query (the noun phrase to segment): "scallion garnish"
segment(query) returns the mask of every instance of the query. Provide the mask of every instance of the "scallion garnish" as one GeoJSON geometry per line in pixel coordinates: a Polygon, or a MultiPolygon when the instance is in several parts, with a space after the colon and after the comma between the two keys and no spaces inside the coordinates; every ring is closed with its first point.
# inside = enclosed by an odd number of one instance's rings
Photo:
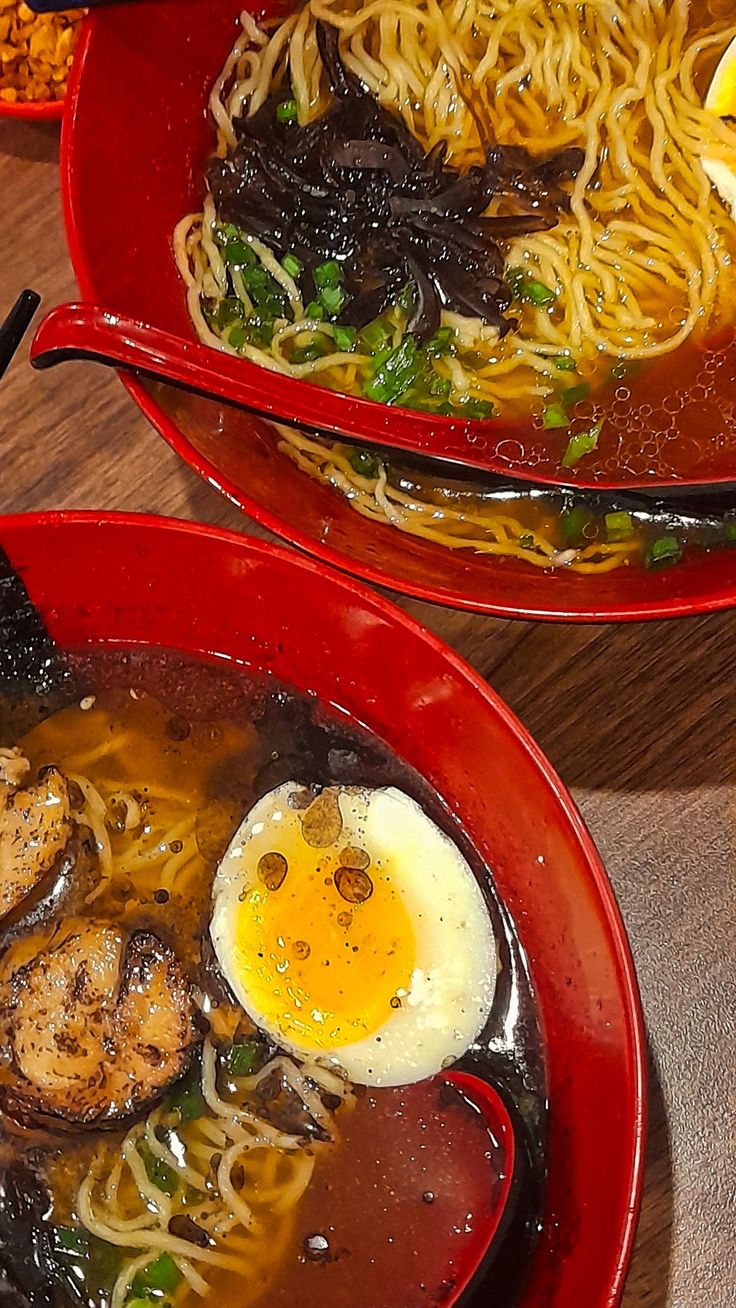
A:
{"type": "Polygon", "coordinates": [[[676,536],[669,534],[660,537],[650,543],[645,554],[645,565],[649,570],[670,566],[679,561],[682,553],[682,545],[676,536]]]}
{"type": "Polygon", "coordinates": [[[358,475],[368,478],[374,478],[378,475],[379,465],[377,457],[369,451],[364,449],[352,449],[348,457],[351,466],[358,475]]]}
{"type": "Polygon", "coordinates": [[[723,522],[723,531],[724,539],[729,542],[732,543],[736,542],[736,518],[726,518],[723,522]]]}
{"type": "Polygon", "coordinates": [[[566,544],[579,545],[583,539],[585,529],[591,521],[591,516],[588,510],[580,505],[576,505],[562,513],[560,520],[560,528],[566,544]]]}
{"type": "Polygon", "coordinates": [[[630,513],[623,511],[605,513],[605,525],[607,540],[612,543],[623,541],[632,538],[636,532],[630,513]]]}
{"type": "Polygon", "coordinates": [[[331,286],[329,285],[322,288],[319,293],[319,300],[326,312],[331,315],[335,315],[339,313],[345,303],[346,297],[345,293],[341,286],[331,286]]]}
{"type": "Polygon", "coordinates": [[[563,428],[569,426],[569,420],[568,415],[564,407],[561,403],[554,402],[549,404],[544,407],[542,416],[544,429],[554,429],[563,428]]]}
{"type": "Polygon", "coordinates": [[[279,103],[276,107],[276,117],[279,122],[296,122],[298,115],[298,107],[295,99],[288,99],[279,103]]]}
{"type": "Polygon", "coordinates": [[[424,346],[424,350],[427,355],[432,358],[455,353],[455,345],[454,345],[455,333],[453,328],[445,326],[439,328],[424,346]]]}
{"type": "Polygon", "coordinates": [[[320,321],[324,320],[325,312],[323,305],[317,300],[313,300],[305,307],[305,314],[306,318],[320,321]]]}
{"type": "Polygon", "coordinates": [[[359,340],[368,353],[375,354],[386,346],[392,334],[385,322],[378,318],[364,326],[359,335],[359,340]]]}
{"type": "Polygon", "coordinates": [[[408,335],[375,367],[373,375],[364,387],[364,395],[368,398],[383,403],[390,404],[396,402],[405,391],[409,389],[422,367],[422,360],[413,336],[408,335]]]}
{"type": "Polygon", "coordinates": [[[155,1187],[170,1197],[174,1196],[178,1189],[178,1179],[173,1169],[161,1159],[154,1155],[146,1141],[141,1139],[137,1145],[137,1150],[143,1162],[148,1178],[155,1187]]]}
{"type": "Polygon", "coordinates": [[[603,423],[599,422],[587,431],[579,432],[571,436],[562,459],[562,466],[568,468],[574,466],[581,458],[594,450],[597,446],[603,423]]]}
{"type": "Polygon", "coordinates": [[[511,267],[506,270],[505,280],[514,298],[531,304],[536,307],[544,307],[554,302],[557,297],[555,291],[540,281],[529,276],[522,267],[511,267]]]}
{"type": "Polygon", "coordinates": [[[293,253],[287,253],[282,260],[282,267],[287,274],[293,278],[297,277],[303,269],[303,264],[293,253]]]}
{"type": "Polygon", "coordinates": [[[219,300],[203,298],[202,303],[202,311],[209,324],[215,328],[221,331],[234,324],[242,321],[245,315],[245,307],[242,301],[236,296],[227,296],[219,300]]]}
{"type": "Polygon", "coordinates": [[[311,341],[304,345],[294,348],[291,361],[296,364],[308,362],[323,357],[332,350],[332,340],[326,335],[318,332],[311,341]]]}
{"type": "Polygon", "coordinates": [[[552,364],[557,371],[567,372],[576,370],[576,360],[570,355],[560,355],[552,357],[552,364]]]}
{"type": "Polygon", "coordinates": [[[164,1252],[134,1275],[131,1285],[131,1291],[134,1296],[146,1297],[150,1291],[161,1293],[173,1292],[181,1282],[182,1274],[174,1260],[169,1253],[164,1252]]]}
{"type": "Polygon", "coordinates": [[[339,264],[336,260],[329,260],[314,267],[312,274],[315,286],[319,290],[329,287],[335,287],[341,284],[343,277],[342,271],[339,264]]]}
{"type": "Polygon", "coordinates": [[[223,1064],[225,1072],[234,1077],[247,1077],[255,1071],[260,1050],[258,1041],[253,1040],[247,1040],[240,1043],[232,1043],[223,1055],[223,1064]]]}
{"type": "Polygon", "coordinates": [[[561,397],[562,404],[568,410],[586,398],[590,393],[590,384],[587,382],[582,382],[577,385],[566,389],[562,392],[561,397]]]}
{"type": "Polygon", "coordinates": [[[354,327],[336,325],[334,329],[334,338],[335,346],[338,351],[345,352],[351,351],[354,349],[357,337],[357,331],[354,327]]]}
{"type": "Polygon", "coordinates": [[[494,407],[491,402],[471,397],[460,401],[453,407],[452,415],[473,420],[485,420],[494,416],[494,407]]]}

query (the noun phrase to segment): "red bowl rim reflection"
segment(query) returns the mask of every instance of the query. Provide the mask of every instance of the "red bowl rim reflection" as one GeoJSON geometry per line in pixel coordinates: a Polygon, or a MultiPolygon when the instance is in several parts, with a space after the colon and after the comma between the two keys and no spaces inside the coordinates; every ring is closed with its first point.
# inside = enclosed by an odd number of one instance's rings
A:
{"type": "MultiPolygon", "coordinates": [[[[569,792],[538,745],[513,712],[470,665],[438,637],[390,601],[348,578],[326,573],[321,564],[282,547],[234,532],[201,524],[143,514],[84,511],[51,511],[0,517],[0,543],[25,534],[67,527],[122,528],[130,534],[132,550],[146,550],[141,538],[152,534],[169,537],[175,545],[176,536],[194,537],[223,547],[223,556],[249,556],[309,575],[323,587],[332,587],[335,607],[343,601],[405,632],[415,642],[423,644],[432,657],[440,660],[451,678],[481,700],[486,712],[496,718],[526,757],[540,781],[540,790],[551,795],[572,843],[578,847],[591,885],[599,901],[612,959],[615,963],[618,995],[626,1018],[625,1052],[629,1068],[630,1098],[628,1102],[630,1166],[625,1183],[626,1197],[613,1216],[618,1244],[618,1254],[609,1284],[604,1287],[606,1308],[619,1304],[633,1246],[642,1195],[646,1125],[647,1042],[635,968],[622,917],[600,855],[569,792]]],[[[90,614],[83,610],[84,622],[90,614]]]]}
{"type": "MultiPolygon", "coordinates": [[[[625,583],[621,588],[622,596],[601,606],[588,579],[581,578],[580,602],[568,598],[557,602],[553,584],[544,589],[550,593],[549,604],[524,598],[524,574],[518,575],[518,598],[498,600],[492,592],[486,596],[469,595],[442,583],[442,570],[428,568],[426,580],[408,580],[389,566],[356,559],[347,550],[334,548],[327,540],[286,521],[274,510],[253,499],[247,489],[225,476],[211,460],[200,453],[141,381],[131,375],[119,374],[125,387],[148,421],[189,467],[251,519],[293,545],[334,568],[400,594],[462,610],[518,619],[570,622],[636,621],[688,616],[736,607],[736,581],[709,586],[704,581],[697,594],[669,594],[633,599],[627,598],[625,583]]],[[[81,229],[77,226],[74,198],[76,193],[73,140],[84,68],[96,23],[104,21],[104,15],[92,10],[83,23],[68,86],[68,111],[63,115],[61,135],[61,189],[68,244],[73,267],[83,298],[96,301],[93,272],[86,258],[81,229]]],[[[705,557],[697,566],[707,567],[705,557]]],[[[361,523],[356,514],[356,532],[361,523]]]]}

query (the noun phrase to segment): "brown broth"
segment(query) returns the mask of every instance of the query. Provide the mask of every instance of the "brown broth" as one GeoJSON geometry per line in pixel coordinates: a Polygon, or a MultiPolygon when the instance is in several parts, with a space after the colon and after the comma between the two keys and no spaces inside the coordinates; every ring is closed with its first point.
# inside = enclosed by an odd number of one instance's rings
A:
{"type": "MultiPolygon", "coordinates": [[[[119,872],[124,836],[112,833],[113,876],[89,906],[90,882],[58,884],[36,911],[53,919],[79,914],[153,929],[171,945],[213,1008],[212,1023],[227,1021],[233,1008],[207,947],[212,875],[234,829],[257,798],[283,781],[396,784],[417,799],[439,825],[451,831],[480,876],[500,945],[502,968],[492,1014],[480,1048],[461,1065],[500,1087],[516,1116],[521,1152],[526,1159],[521,1196],[493,1271],[498,1303],[512,1304],[537,1233],[544,1162],[545,1097],[542,1047],[523,955],[487,872],[422,779],[374,737],[278,683],[164,653],[107,651],[75,660],[75,701],[52,713],[33,696],[0,706],[0,744],[16,744],[24,722],[24,746],[35,769],[51,762],[81,773],[98,786],[131,791],[144,808],[143,855],[183,813],[185,833],[169,841],[179,861],[165,901],[144,860],[119,872]]],[[[352,1109],[337,1110],[339,1142],[316,1148],[313,1180],[283,1231],[284,1243],[263,1281],[246,1286],[231,1273],[212,1276],[206,1303],[231,1294],[244,1304],[322,1306],[326,1298],[358,1308],[418,1308],[441,1303],[489,1206],[499,1161],[480,1116],[455,1096],[442,1102],[436,1081],[402,1089],[362,1093],[352,1109]],[[305,1242],[317,1233],[327,1242],[327,1257],[308,1257],[305,1242]]],[[[102,1250],[93,1268],[57,1253],[52,1225],[77,1225],[76,1194],[100,1135],[20,1127],[6,1116],[0,1125],[0,1263],[9,1299],[41,1308],[78,1304],[107,1308],[109,1293],[102,1250]],[[53,1192],[50,1212],[12,1195],[13,1168],[30,1162],[53,1192]]],[[[178,1292],[177,1308],[203,1302],[196,1294],[178,1292]]],[[[124,1128],[103,1135],[113,1157],[124,1128]]],[[[24,935],[26,924],[6,933],[6,943],[24,935]]]]}

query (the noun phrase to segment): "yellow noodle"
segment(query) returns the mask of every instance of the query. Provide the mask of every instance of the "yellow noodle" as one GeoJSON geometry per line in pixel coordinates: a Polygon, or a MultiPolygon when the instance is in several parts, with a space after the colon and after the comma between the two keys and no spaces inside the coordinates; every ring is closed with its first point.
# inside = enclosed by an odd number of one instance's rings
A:
{"type": "Polygon", "coordinates": [[[202,1055],[202,1091],[212,1118],[206,1116],[176,1126],[177,1155],[159,1137],[167,1112],[160,1108],[129,1130],[112,1165],[102,1145],[79,1189],[76,1208],[81,1221],[91,1234],[131,1251],[116,1278],[110,1308],[122,1308],[136,1274],[160,1253],[167,1252],[182,1272],[184,1289],[201,1296],[208,1290],[207,1268],[220,1268],[237,1272],[244,1280],[264,1276],[285,1245],[296,1205],[310,1181],[314,1165],[314,1148],[304,1151],[301,1138],[276,1131],[248,1106],[250,1097],[263,1078],[277,1070],[295,1090],[329,1137],[335,1138],[334,1121],[311,1084],[318,1079],[348,1099],[349,1089],[334,1073],[307,1065],[301,1070],[286,1056],[273,1060],[252,1077],[239,1079],[237,1094],[228,1100],[217,1088],[215,1046],[207,1039],[202,1055]],[[151,1183],[139,1150],[142,1140],[157,1158],[174,1169],[180,1184],[172,1198],[151,1183]],[[183,1211],[215,1241],[202,1248],[171,1234],[168,1228],[171,1217],[183,1211]],[[194,1188],[183,1209],[181,1203],[183,1182],[194,1188]],[[242,1179],[235,1180],[235,1168],[241,1169],[242,1179]]]}

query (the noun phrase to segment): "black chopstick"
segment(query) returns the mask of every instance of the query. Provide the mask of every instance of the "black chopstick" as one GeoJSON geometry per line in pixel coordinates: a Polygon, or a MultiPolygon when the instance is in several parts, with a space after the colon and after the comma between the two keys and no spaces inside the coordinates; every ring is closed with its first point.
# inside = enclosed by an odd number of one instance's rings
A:
{"type": "Polygon", "coordinates": [[[26,289],[21,292],[0,328],[0,379],[4,375],[22,340],[41,301],[41,297],[34,290],[26,289]]]}

